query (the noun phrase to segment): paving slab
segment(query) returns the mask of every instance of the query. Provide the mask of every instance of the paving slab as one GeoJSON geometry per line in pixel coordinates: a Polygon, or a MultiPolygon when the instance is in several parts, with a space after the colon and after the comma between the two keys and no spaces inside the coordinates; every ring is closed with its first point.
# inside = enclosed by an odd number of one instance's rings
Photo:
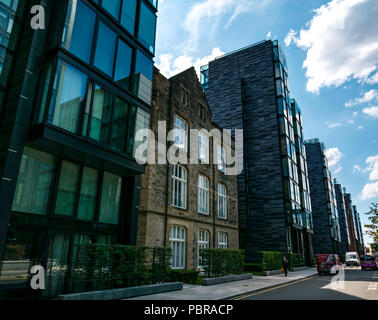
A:
{"type": "Polygon", "coordinates": [[[127,300],[150,300],[154,301],[175,300],[182,300],[186,301],[195,300],[223,300],[230,299],[237,296],[254,292],[263,289],[281,285],[311,277],[317,274],[317,269],[310,268],[305,270],[289,273],[288,277],[286,277],[282,274],[262,277],[255,275],[253,279],[240,281],[231,283],[221,284],[208,287],[196,285],[185,285],[183,290],[176,292],[158,294],[134,298],[126,299],[127,300]]]}

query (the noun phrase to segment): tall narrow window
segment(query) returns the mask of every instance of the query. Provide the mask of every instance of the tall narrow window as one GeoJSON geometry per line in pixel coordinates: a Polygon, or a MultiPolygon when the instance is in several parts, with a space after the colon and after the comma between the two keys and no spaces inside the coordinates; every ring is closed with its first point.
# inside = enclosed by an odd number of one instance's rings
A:
{"type": "Polygon", "coordinates": [[[80,174],[80,166],[69,162],[63,161],[60,175],[58,191],[56,203],[55,212],[57,214],[69,216],[74,216],[75,212],[76,194],[77,196],[78,185],[80,174]]]}
{"type": "Polygon", "coordinates": [[[80,110],[85,99],[88,76],[65,62],[59,61],[58,67],[54,83],[49,114],[48,121],[54,125],[71,132],[76,133],[79,120],[80,110]]]}
{"type": "Polygon", "coordinates": [[[154,53],[155,47],[156,20],[156,17],[154,13],[145,5],[143,1],[141,3],[140,15],[139,34],[138,40],[152,53],[154,53]]]}
{"type": "Polygon", "coordinates": [[[138,108],[136,114],[135,132],[134,137],[134,141],[132,142],[133,148],[133,156],[136,157],[136,152],[138,147],[146,141],[137,141],[136,142],[135,137],[139,130],[148,129],[149,129],[150,125],[150,115],[145,111],[140,108],[138,108]]]}
{"type": "Polygon", "coordinates": [[[108,92],[99,86],[96,85],[94,94],[93,109],[90,124],[90,132],[89,137],[99,142],[108,143],[109,139],[111,125],[112,113],[113,96],[108,92]]]}
{"type": "Polygon", "coordinates": [[[172,250],[171,264],[171,268],[174,269],[185,269],[186,263],[186,230],[182,227],[177,226],[173,226],[171,229],[170,236],[170,246],[172,250]]]}
{"type": "Polygon", "coordinates": [[[90,62],[91,52],[96,18],[96,14],[81,1],[74,1],[70,0],[69,3],[66,18],[65,27],[63,31],[62,46],[81,59],[88,63],[90,62]]]}
{"type": "Polygon", "coordinates": [[[138,97],[144,101],[149,104],[151,103],[152,91],[153,67],[153,63],[152,59],[148,57],[138,50],[136,58],[134,84],[134,92],[138,97]]]}
{"type": "Polygon", "coordinates": [[[173,193],[172,205],[181,209],[186,209],[187,205],[187,172],[185,168],[179,165],[175,165],[174,167],[173,165],[173,173],[172,177],[173,193]]]}
{"type": "Polygon", "coordinates": [[[227,249],[228,247],[228,237],[227,233],[221,232],[220,232],[218,236],[218,248],[223,249],[227,249]]]}
{"type": "Polygon", "coordinates": [[[51,192],[53,179],[55,170],[55,164],[54,157],[51,155],[31,148],[25,147],[21,162],[13,204],[12,210],[15,211],[33,214],[44,215],[47,213],[49,197],[51,192]]]}
{"type": "Polygon", "coordinates": [[[135,26],[135,21],[137,4],[137,0],[123,0],[123,3],[121,17],[121,25],[125,27],[127,31],[129,31],[132,35],[134,34],[135,26]]]}
{"type": "Polygon", "coordinates": [[[225,150],[221,145],[218,145],[217,150],[218,166],[218,170],[224,173],[225,173],[226,167],[226,163],[225,159],[226,155],[225,150]]]}
{"type": "Polygon", "coordinates": [[[175,128],[175,146],[180,149],[184,150],[186,153],[188,150],[188,140],[189,130],[187,122],[180,117],[176,115],[174,124],[175,128]]]}
{"type": "Polygon", "coordinates": [[[118,85],[127,90],[131,89],[130,88],[130,81],[131,67],[133,50],[126,43],[119,39],[118,43],[118,47],[116,64],[115,75],[114,79],[118,85]]]}
{"type": "Polygon", "coordinates": [[[105,172],[104,174],[102,194],[101,196],[100,217],[100,223],[113,224],[115,225],[118,224],[120,206],[121,190],[121,186],[122,180],[119,176],[105,172]]]}
{"type": "Polygon", "coordinates": [[[202,265],[200,257],[201,251],[202,250],[210,248],[210,234],[208,231],[200,229],[202,230],[199,231],[198,242],[198,250],[197,248],[198,254],[198,260],[197,258],[199,268],[202,268],[202,265]]]}
{"type": "Polygon", "coordinates": [[[209,164],[209,138],[204,134],[200,132],[199,135],[199,159],[202,163],[203,164],[209,164]]]}
{"type": "Polygon", "coordinates": [[[102,7],[108,12],[115,18],[118,20],[119,18],[120,8],[121,0],[102,0],[102,7]]]}
{"type": "Polygon", "coordinates": [[[116,97],[113,110],[113,114],[111,131],[110,144],[113,148],[119,151],[124,152],[126,141],[128,118],[129,104],[121,98],[116,97]]]}
{"type": "Polygon", "coordinates": [[[209,180],[205,177],[200,175],[198,181],[198,211],[199,213],[208,215],[209,213],[209,180]]]}
{"type": "Polygon", "coordinates": [[[98,178],[98,171],[87,167],[84,167],[83,171],[81,187],[79,204],[78,213],[78,219],[93,221],[95,217],[96,205],[97,196],[98,178]]]}
{"type": "Polygon", "coordinates": [[[100,22],[99,25],[97,42],[95,54],[94,65],[102,71],[107,74],[111,77],[113,76],[113,68],[114,64],[117,36],[115,32],[114,32],[102,22],[100,22]]]}
{"type": "Polygon", "coordinates": [[[227,191],[225,186],[221,184],[219,184],[218,187],[218,217],[221,219],[227,219],[227,191]]]}

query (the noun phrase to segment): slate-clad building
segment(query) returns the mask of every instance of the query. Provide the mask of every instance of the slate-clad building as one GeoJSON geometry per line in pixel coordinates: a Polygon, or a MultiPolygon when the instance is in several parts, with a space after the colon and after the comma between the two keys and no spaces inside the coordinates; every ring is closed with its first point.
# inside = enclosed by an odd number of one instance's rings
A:
{"type": "Polygon", "coordinates": [[[329,169],[324,145],[317,139],[313,139],[305,141],[307,153],[307,161],[310,185],[312,206],[314,231],[313,242],[314,254],[320,254],[331,253],[340,254],[340,245],[341,237],[339,223],[339,216],[333,178],[329,169]]]}
{"type": "Polygon", "coordinates": [[[292,252],[303,254],[310,263],[312,253],[311,236],[311,214],[310,205],[306,214],[302,203],[294,126],[295,122],[291,104],[287,62],[285,55],[277,41],[264,41],[221,57],[201,68],[201,82],[216,122],[226,129],[244,129],[244,172],[238,177],[240,241],[241,248],[246,250],[247,261],[258,261],[258,251],[269,251],[292,252]]]}
{"type": "Polygon", "coordinates": [[[149,126],[156,27],[157,0],[68,0],[62,1],[10,0],[0,2],[1,21],[0,28],[1,37],[0,130],[0,298],[34,296],[27,281],[31,266],[37,264],[45,266],[49,286],[42,295],[53,296],[64,291],[67,266],[73,257],[75,244],[95,243],[108,244],[136,244],[136,237],[141,174],[145,173],[145,167],[138,164],[134,157],[138,143],[134,136],[138,130],[149,126]],[[31,7],[41,4],[45,10],[45,29],[31,29],[31,7]]]}
{"type": "Polygon", "coordinates": [[[336,195],[338,215],[339,219],[340,233],[341,238],[340,241],[340,253],[341,255],[345,255],[348,250],[350,243],[350,236],[348,223],[347,216],[345,201],[344,197],[343,188],[341,184],[337,183],[337,181],[335,178],[334,182],[334,186],[336,195]]]}

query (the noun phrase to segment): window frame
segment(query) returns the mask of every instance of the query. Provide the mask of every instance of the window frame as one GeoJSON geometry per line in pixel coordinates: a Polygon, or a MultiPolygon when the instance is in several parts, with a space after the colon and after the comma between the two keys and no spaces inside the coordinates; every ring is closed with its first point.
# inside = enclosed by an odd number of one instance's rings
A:
{"type": "Polygon", "coordinates": [[[176,270],[183,270],[186,268],[187,256],[186,258],[187,250],[187,232],[185,227],[176,225],[172,225],[170,230],[169,239],[169,243],[170,247],[172,250],[172,255],[170,261],[170,263],[171,269],[176,270]],[[176,252],[173,247],[174,244],[177,244],[177,248],[182,250],[177,252],[181,253],[182,254],[175,257],[176,252]],[[185,238],[179,238],[179,234],[183,234],[185,238]],[[172,264],[175,259],[175,265],[172,264]],[[180,261],[181,258],[183,258],[183,261],[180,261]]]}
{"type": "Polygon", "coordinates": [[[200,214],[209,216],[210,214],[210,180],[205,176],[200,174],[198,177],[198,187],[197,185],[198,190],[197,194],[198,200],[198,204],[197,209],[200,214]],[[201,194],[205,194],[206,208],[206,212],[201,210],[202,209],[201,204],[201,194]],[[207,185],[201,185],[201,178],[206,184],[207,185]]]}
{"type": "Polygon", "coordinates": [[[203,266],[201,266],[200,252],[202,250],[211,248],[210,247],[210,232],[207,230],[203,229],[199,229],[198,233],[197,246],[197,267],[202,270],[203,270],[203,266]]]}
{"type": "Polygon", "coordinates": [[[175,114],[174,117],[174,135],[175,139],[174,144],[178,149],[182,150],[187,153],[189,148],[189,126],[187,121],[179,115],[175,114]],[[184,147],[180,146],[182,145],[177,143],[181,142],[176,140],[178,137],[183,139],[182,143],[184,144],[184,147]],[[177,124],[177,120],[182,121],[183,125],[183,128],[180,128],[177,124]]]}
{"type": "Polygon", "coordinates": [[[218,235],[218,248],[221,249],[228,249],[228,234],[225,232],[219,232],[218,235]]]}
{"type": "Polygon", "coordinates": [[[187,169],[183,166],[179,165],[173,165],[172,168],[172,207],[174,207],[183,210],[187,210],[188,204],[188,173],[187,169]],[[181,185],[181,187],[183,190],[181,194],[182,199],[176,199],[176,192],[178,197],[179,194],[176,191],[176,182],[181,185]],[[182,177],[176,176],[176,172],[177,174],[179,173],[179,169],[183,170],[181,171],[184,177],[182,177]],[[180,201],[184,203],[181,207],[178,203],[180,201]]]}
{"type": "Polygon", "coordinates": [[[225,185],[220,183],[218,185],[218,193],[217,191],[218,197],[218,218],[224,220],[228,220],[228,205],[227,200],[228,198],[227,193],[227,189],[225,185]],[[225,215],[222,215],[221,208],[221,201],[223,202],[224,214],[225,215]],[[223,187],[224,193],[221,192],[221,191],[223,187]]]}

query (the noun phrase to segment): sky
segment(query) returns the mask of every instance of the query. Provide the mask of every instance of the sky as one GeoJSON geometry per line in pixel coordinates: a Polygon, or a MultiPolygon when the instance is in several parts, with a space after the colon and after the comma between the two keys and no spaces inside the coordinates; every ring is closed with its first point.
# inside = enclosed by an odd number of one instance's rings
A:
{"type": "MultiPolygon", "coordinates": [[[[194,65],[199,72],[199,67],[221,55],[244,47],[265,39],[278,40],[287,56],[288,62],[291,97],[296,99],[303,112],[305,139],[319,138],[325,145],[331,171],[337,180],[346,187],[359,211],[363,225],[369,222],[365,214],[373,202],[378,202],[378,21],[378,0],[241,0],[159,0],[159,6],[155,63],[162,73],[169,77],[194,65]]],[[[365,242],[372,242],[371,238],[365,236],[365,242]]]]}

